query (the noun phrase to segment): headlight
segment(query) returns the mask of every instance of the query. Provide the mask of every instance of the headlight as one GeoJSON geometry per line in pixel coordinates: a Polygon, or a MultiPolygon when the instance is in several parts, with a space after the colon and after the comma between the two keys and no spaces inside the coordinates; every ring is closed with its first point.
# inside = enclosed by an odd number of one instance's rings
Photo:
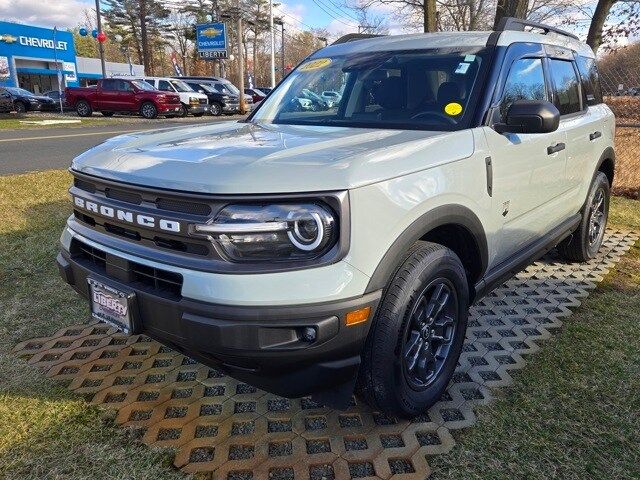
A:
{"type": "Polygon", "coordinates": [[[338,242],[338,227],[335,214],[329,207],[315,203],[285,204],[240,204],[230,205],[222,209],[214,219],[208,223],[192,226],[192,234],[208,236],[218,250],[229,260],[239,262],[260,262],[311,260],[320,257],[328,252],[338,242]]]}
{"type": "Polygon", "coordinates": [[[195,97],[190,97],[189,99],[189,103],[192,104],[199,104],[199,99],[195,97]]]}

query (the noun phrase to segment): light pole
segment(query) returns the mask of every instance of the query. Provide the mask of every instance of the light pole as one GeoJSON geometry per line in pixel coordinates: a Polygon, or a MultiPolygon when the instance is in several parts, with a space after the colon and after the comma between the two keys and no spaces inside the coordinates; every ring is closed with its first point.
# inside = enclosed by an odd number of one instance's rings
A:
{"type": "MultiPolygon", "coordinates": [[[[102,42],[98,42],[99,52],[101,63],[102,74],[103,78],[106,78],[106,65],[104,55],[104,48],[102,42]]],[[[97,23],[97,27],[98,33],[102,32],[102,26],[100,8],[99,0],[95,0],[96,12],[97,23]]]]}
{"type": "Polygon", "coordinates": [[[275,40],[274,29],[273,6],[273,0],[269,0],[269,21],[270,43],[270,76],[271,88],[275,88],[275,40]]]}

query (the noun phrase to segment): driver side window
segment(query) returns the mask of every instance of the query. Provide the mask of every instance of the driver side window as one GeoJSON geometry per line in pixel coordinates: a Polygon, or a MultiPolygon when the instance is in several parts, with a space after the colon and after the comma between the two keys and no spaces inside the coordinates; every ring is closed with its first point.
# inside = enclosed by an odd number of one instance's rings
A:
{"type": "Polygon", "coordinates": [[[502,99],[500,105],[500,114],[502,119],[506,118],[506,113],[509,107],[514,101],[521,100],[548,100],[547,90],[545,84],[544,73],[542,65],[542,60],[538,58],[523,58],[515,61],[512,65],[504,87],[502,99]]]}

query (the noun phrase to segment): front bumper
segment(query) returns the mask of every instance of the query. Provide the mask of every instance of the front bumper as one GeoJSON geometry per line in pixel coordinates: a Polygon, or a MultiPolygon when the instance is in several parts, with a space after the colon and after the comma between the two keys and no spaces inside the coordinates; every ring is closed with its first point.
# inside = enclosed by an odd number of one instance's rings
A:
{"type": "Polygon", "coordinates": [[[310,304],[286,306],[241,306],[210,303],[178,296],[165,296],[135,282],[124,280],[131,261],[107,252],[105,268],[71,253],[63,247],[56,259],[62,278],[87,299],[89,294],[87,278],[91,277],[125,290],[131,289],[136,292],[137,330],[208,365],[219,369],[236,378],[278,395],[289,397],[316,395],[330,405],[343,406],[350,396],[360,363],[360,354],[381,295],[380,291],[354,298],[310,304]],[[367,322],[346,327],[345,318],[347,312],[371,306],[371,313],[367,322]],[[307,326],[316,330],[315,341],[304,340],[302,333],[307,326]]]}
{"type": "Polygon", "coordinates": [[[159,113],[176,113],[180,112],[181,108],[181,104],[160,104],[159,103],[158,108],[159,113]]]}
{"type": "Polygon", "coordinates": [[[198,114],[207,112],[209,109],[208,105],[199,104],[197,105],[188,105],[188,112],[191,114],[198,114]]]}

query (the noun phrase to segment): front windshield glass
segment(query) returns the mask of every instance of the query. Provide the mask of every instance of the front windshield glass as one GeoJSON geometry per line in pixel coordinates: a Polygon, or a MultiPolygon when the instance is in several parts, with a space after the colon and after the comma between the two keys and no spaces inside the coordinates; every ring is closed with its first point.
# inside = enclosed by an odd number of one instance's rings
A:
{"type": "Polygon", "coordinates": [[[224,86],[229,92],[230,93],[235,95],[239,94],[239,89],[234,85],[230,83],[225,83],[227,82],[223,83],[224,86]]]}
{"type": "Polygon", "coordinates": [[[472,114],[477,81],[481,72],[486,66],[487,49],[479,48],[456,48],[364,53],[307,60],[289,75],[256,112],[250,121],[267,123],[304,125],[320,125],[437,130],[453,130],[462,128],[472,114]],[[321,96],[321,92],[341,92],[341,97],[329,101],[321,96]]]}
{"type": "Polygon", "coordinates": [[[31,96],[35,95],[31,92],[21,88],[13,87],[6,87],[6,91],[7,90],[15,95],[31,96]]]}
{"type": "Polygon", "coordinates": [[[130,82],[137,88],[144,91],[151,91],[155,90],[155,87],[146,81],[134,80],[130,82]]]}
{"type": "Polygon", "coordinates": [[[170,82],[178,92],[192,92],[193,90],[191,87],[184,82],[180,80],[171,80],[170,82]]]}

